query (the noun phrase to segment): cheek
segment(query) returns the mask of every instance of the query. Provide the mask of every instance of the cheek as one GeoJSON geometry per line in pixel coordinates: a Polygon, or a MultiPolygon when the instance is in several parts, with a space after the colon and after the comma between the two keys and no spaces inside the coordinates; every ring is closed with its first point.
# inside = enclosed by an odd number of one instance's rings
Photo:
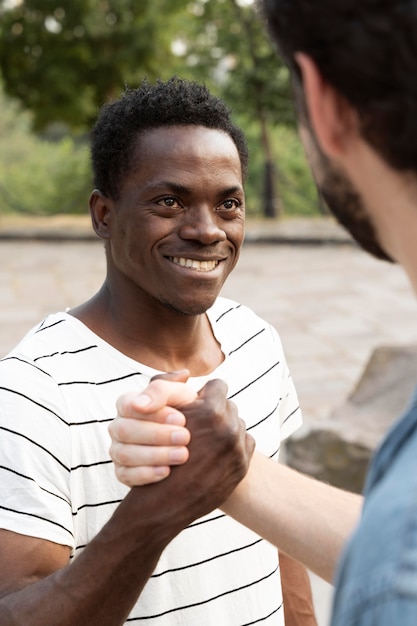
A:
{"type": "Polygon", "coordinates": [[[121,270],[122,266],[126,269],[129,265],[140,263],[143,258],[143,252],[142,241],[145,239],[134,229],[127,224],[119,228],[116,235],[111,242],[111,253],[115,263],[121,270]]]}
{"type": "Polygon", "coordinates": [[[245,230],[245,222],[242,220],[235,224],[235,226],[229,230],[229,238],[233,245],[239,252],[244,242],[245,230]]]}
{"type": "Polygon", "coordinates": [[[230,242],[233,247],[235,254],[235,258],[234,258],[232,267],[234,268],[238,260],[244,240],[245,231],[243,225],[233,231],[229,232],[228,237],[230,242]]]}

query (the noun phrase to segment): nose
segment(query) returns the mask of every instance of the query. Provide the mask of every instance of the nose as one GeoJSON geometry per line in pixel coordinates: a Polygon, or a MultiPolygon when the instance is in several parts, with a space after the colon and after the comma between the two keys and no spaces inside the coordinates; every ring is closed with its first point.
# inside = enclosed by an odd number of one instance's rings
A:
{"type": "Polygon", "coordinates": [[[184,221],[181,226],[179,232],[179,236],[185,240],[194,240],[206,245],[208,245],[226,240],[226,234],[221,226],[220,217],[216,215],[215,211],[205,207],[191,208],[187,210],[184,217],[184,221]]]}

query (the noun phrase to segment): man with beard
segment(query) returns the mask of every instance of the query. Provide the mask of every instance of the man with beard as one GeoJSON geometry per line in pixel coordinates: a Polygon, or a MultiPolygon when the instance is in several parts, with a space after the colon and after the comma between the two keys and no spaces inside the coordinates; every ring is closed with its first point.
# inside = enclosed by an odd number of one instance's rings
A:
{"type": "MultiPolygon", "coordinates": [[[[413,0],[263,0],[263,8],[270,33],[291,72],[301,135],[317,184],[330,209],[363,248],[380,259],[400,263],[417,292],[417,83],[414,78],[417,70],[417,2],[413,0]]],[[[417,400],[414,396],[406,413],[398,419],[375,454],[367,477],[362,514],[338,564],[332,626],[415,626],[417,622],[417,400]]],[[[344,543],[352,531],[353,509],[360,503],[351,495],[316,482],[255,455],[249,473],[222,508],[328,579],[344,543]]],[[[139,446],[130,459],[137,461],[136,481],[153,480],[150,458],[159,465],[167,465],[166,448],[150,448],[147,458],[139,446]]],[[[150,399],[148,420],[158,416],[158,409],[170,400],[170,383],[150,389],[145,393],[150,399]]],[[[130,420],[136,442],[146,441],[141,420],[130,420]]],[[[153,425],[162,443],[169,444],[169,434],[161,424],[153,425]]]]}

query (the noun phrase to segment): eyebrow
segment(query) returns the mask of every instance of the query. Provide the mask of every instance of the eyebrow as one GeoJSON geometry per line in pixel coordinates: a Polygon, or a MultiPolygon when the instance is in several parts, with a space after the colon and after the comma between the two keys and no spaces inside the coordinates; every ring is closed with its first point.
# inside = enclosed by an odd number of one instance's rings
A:
{"type": "MultiPolygon", "coordinates": [[[[150,182],[145,185],[145,189],[149,190],[162,188],[166,188],[173,191],[174,193],[183,194],[190,193],[193,191],[190,187],[174,182],[168,180],[166,181],[163,180],[155,182],[150,182]]],[[[237,185],[232,185],[234,186],[227,187],[220,190],[219,196],[231,195],[237,193],[244,193],[243,186],[237,185]]]]}
{"type": "Polygon", "coordinates": [[[150,190],[154,189],[167,188],[177,193],[186,193],[192,190],[187,186],[170,181],[161,180],[155,182],[151,181],[145,185],[145,189],[150,190]]]}

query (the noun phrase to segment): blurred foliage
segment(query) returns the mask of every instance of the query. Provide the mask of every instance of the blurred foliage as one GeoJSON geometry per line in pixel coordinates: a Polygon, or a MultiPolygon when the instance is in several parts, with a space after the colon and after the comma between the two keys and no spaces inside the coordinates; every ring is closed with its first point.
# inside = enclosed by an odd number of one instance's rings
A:
{"type": "MultiPolygon", "coordinates": [[[[55,135],[51,127],[47,138],[34,134],[31,128],[31,115],[25,112],[12,100],[3,95],[0,88],[0,106],[2,113],[0,120],[0,214],[12,212],[41,215],[65,213],[87,213],[88,197],[92,187],[88,143],[82,138],[74,138],[67,135],[60,138],[58,128],[55,135]]],[[[277,169],[278,188],[280,192],[283,215],[308,215],[317,213],[318,208],[316,192],[309,170],[306,165],[303,150],[294,129],[279,125],[272,131],[274,158],[277,169]]],[[[250,151],[250,169],[246,189],[248,216],[261,215],[262,197],[261,185],[263,166],[263,156],[258,144],[258,131],[256,123],[245,125],[250,151]]],[[[244,126],[238,116],[237,123],[244,126]]]]}
{"type": "Polygon", "coordinates": [[[160,69],[168,66],[172,54],[170,46],[173,34],[169,27],[175,24],[169,19],[177,10],[183,10],[184,3],[180,0],[25,0],[10,8],[10,0],[0,0],[0,65],[6,92],[20,100],[23,106],[33,112],[35,129],[42,129],[52,121],[64,121],[73,129],[89,127],[96,115],[97,109],[105,101],[120,94],[126,84],[133,84],[144,76],[155,77],[161,74],[160,69]]]}
{"type": "Polygon", "coordinates": [[[126,84],[135,86],[145,75],[150,78],[165,77],[176,73],[207,82],[210,88],[226,99],[236,112],[243,112],[257,118],[261,113],[273,122],[293,123],[288,73],[275,53],[254,5],[241,0],[195,0],[185,4],[182,0],[36,0],[25,0],[10,8],[10,0],[0,0],[0,67],[6,92],[20,101],[25,108],[33,111],[35,127],[40,130],[53,121],[63,121],[73,128],[89,128],[99,106],[110,98],[118,96],[126,84]]]}
{"type": "MultiPolygon", "coordinates": [[[[277,125],[272,128],[271,135],[271,141],[276,181],[277,202],[279,202],[280,216],[310,216],[319,215],[321,211],[319,204],[316,187],[306,160],[303,148],[296,130],[292,127],[277,125]]],[[[246,186],[246,205],[247,215],[254,217],[262,215],[262,186],[264,166],[263,154],[259,147],[258,130],[255,123],[249,124],[240,124],[245,130],[249,145],[250,153],[249,174],[246,186]]]]}
{"type": "Polygon", "coordinates": [[[2,112],[0,120],[0,213],[17,212],[23,214],[46,215],[64,213],[86,213],[88,196],[91,189],[91,181],[88,145],[84,142],[79,142],[67,135],[57,141],[46,140],[34,134],[31,129],[31,115],[21,111],[19,107],[0,92],[0,108],[2,112]]]}
{"type": "Polygon", "coordinates": [[[189,19],[178,24],[174,41],[179,50],[178,54],[183,60],[181,73],[187,72],[189,77],[202,76],[212,91],[224,98],[235,112],[257,120],[262,116],[271,123],[294,125],[295,120],[293,110],[288,70],[277,55],[267,35],[265,26],[254,4],[244,0],[196,0],[188,4],[189,19]]]}
{"type": "Polygon", "coordinates": [[[312,216],[324,211],[323,207],[320,205],[316,186],[306,159],[302,145],[297,132],[285,126],[279,126],[273,130],[273,139],[274,161],[277,172],[278,189],[284,215],[293,215],[312,216]]]}
{"type": "Polygon", "coordinates": [[[2,101],[2,118],[0,122],[0,173],[1,209],[41,213],[85,211],[91,180],[86,134],[101,103],[120,95],[126,85],[134,86],[145,76],[166,78],[174,74],[206,83],[212,92],[224,98],[229,105],[236,121],[247,133],[251,157],[247,196],[250,215],[265,213],[265,173],[267,164],[274,164],[276,204],[284,214],[318,212],[317,197],[295,128],[288,72],[275,53],[254,4],[244,0],[117,0],[0,0],[0,68],[4,90],[14,101],[2,101]]]}

